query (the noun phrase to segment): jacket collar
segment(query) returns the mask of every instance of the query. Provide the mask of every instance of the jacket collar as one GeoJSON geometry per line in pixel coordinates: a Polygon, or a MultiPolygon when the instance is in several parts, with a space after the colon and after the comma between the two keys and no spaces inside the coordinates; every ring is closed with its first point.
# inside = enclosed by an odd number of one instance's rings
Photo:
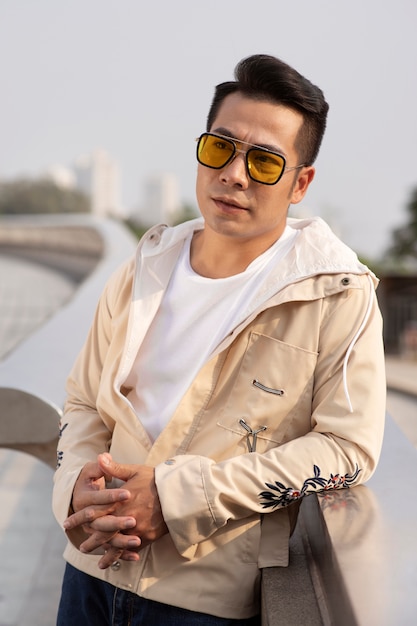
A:
{"type": "MultiPolygon", "coordinates": [[[[264,289],[273,291],[275,282],[281,285],[296,283],[307,278],[324,274],[330,274],[351,273],[359,275],[367,273],[372,276],[376,285],[378,281],[366,266],[360,262],[355,252],[340,240],[319,216],[306,219],[287,218],[287,225],[297,231],[297,236],[293,247],[287,255],[285,263],[277,265],[276,271],[272,273],[264,289]]],[[[173,227],[158,225],[152,228],[143,238],[140,245],[140,253],[143,259],[165,254],[168,250],[179,249],[186,238],[192,233],[204,228],[204,218],[198,218],[173,227]]]]}

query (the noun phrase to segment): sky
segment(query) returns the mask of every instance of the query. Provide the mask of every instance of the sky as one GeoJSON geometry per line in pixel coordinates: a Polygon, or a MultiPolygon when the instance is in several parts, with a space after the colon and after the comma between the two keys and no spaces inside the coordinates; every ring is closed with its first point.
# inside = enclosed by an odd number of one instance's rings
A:
{"type": "Polygon", "coordinates": [[[391,240],[391,230],[407,222],[406,205],[417,182],[417,3],[413,0],[313,0],[265,0],[256,3],[251,0],[151,0],[0,0],[0,180],[38,175],[55,164],[71,166],[76,157],[102,147],[111,154],[121,169],[123,204],[129,212],[140,204],[145,180],[155,174],[170,172],[177,176],[183,202],[195,206],[195,138],[205,130],[205,122],[215,84],[233,79],[234,66],[242,58],[259,52],[278,56],[322,88],[330,107],[328,126],[317,163],[317,174],[303,203],[290,211],[292,215],[321,215],[347,243],[365,258],[380,259],[391,240]]]}

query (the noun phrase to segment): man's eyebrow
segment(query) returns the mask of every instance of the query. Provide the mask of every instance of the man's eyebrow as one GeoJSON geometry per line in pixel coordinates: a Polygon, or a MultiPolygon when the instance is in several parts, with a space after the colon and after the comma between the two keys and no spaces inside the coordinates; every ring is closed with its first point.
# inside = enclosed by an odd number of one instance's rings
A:
{"type": "Polygon", "coordinates": [[[279,154],[285,156],[286,156],[284,151],[276,145],[259,143],[253,144],[246,142],[237,138],[227,129],[223,127],[218,128],[214,129],[210,132],[224,136],[247,145],[250,145],[265,149],[279,154]]]}

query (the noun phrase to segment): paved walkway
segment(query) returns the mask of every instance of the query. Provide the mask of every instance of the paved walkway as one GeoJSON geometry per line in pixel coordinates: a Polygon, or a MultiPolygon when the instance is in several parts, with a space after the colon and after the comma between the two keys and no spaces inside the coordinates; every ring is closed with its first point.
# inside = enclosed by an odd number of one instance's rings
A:
{"type": "MultiPolygon", "coordinates": [[[[0,548],[2,556],[0,571],[0,626],[54,626],[64,564],[61,556],[65,541],[63,533],[56,523],[51,512],[52,470],[33,457],[0,448],[0,498],[1,504],[0,533],[0,548]]],[[[34,330],[71,296],[73,287],[68,280],[57,274],[39,266],[13,260],[13,268],[10,259],[0,255],[0,360],[21,341],[34,330]]],[[[398,358],[386,357],[388,387],[417,396],[417,362],[398,358]]]]}
{"type": "Polygon", "coordinates": [[[2,554],[0,572],[0,626],[54,626],[64,566],[62,555],[65,543],[65,537],[52,515],[51,508],[52,480],[53,470],[33,457],[25,454],[3,449],[0,453],[0,497],[1,501],[0,548],[2,554]]]}

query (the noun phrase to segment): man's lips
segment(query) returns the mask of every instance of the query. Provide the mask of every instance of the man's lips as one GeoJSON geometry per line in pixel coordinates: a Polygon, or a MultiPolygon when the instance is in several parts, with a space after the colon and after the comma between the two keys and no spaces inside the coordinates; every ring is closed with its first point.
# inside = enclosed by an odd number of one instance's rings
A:
{"type": "Polygon", "coordinates": [[[225,197],[216,197],[212,200],[221,208],[227,210],[248,210],[248,209],[240,204],[235,200],[231,198],[225,197]]]}

